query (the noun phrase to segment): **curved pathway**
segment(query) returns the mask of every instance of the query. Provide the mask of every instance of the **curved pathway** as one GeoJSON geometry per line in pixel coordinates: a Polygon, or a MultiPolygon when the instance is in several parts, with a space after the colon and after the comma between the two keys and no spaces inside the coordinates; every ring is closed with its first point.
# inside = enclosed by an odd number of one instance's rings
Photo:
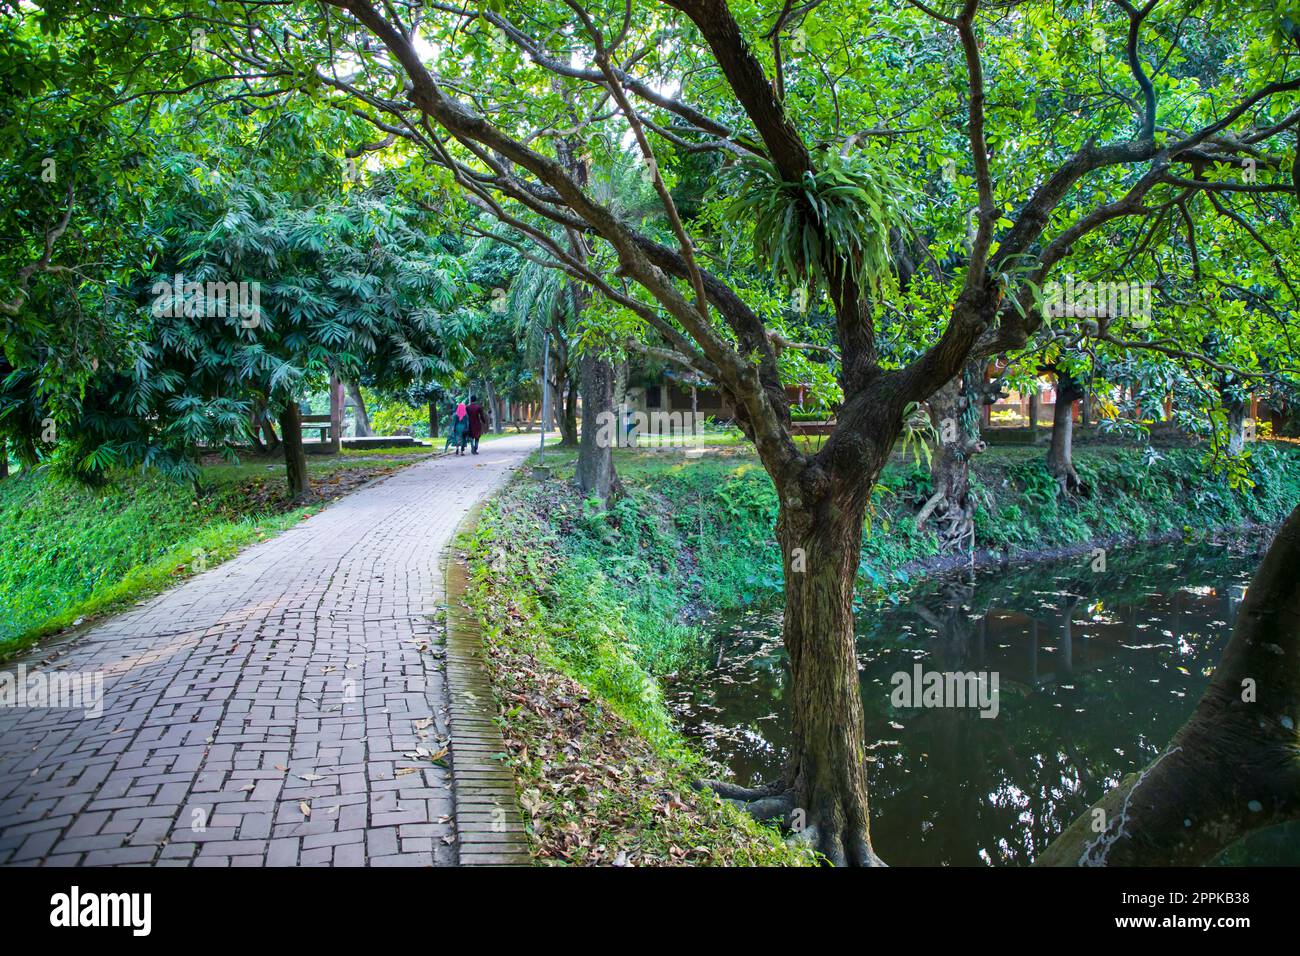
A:
{"type": "Polygon", "coordinates": [[[285,532],[72,640],[42,671],[103,676],[102,715],[69,709],[0,707],[0,864],[101,865],[452,865],[456,859],[451,772],[446,766],[447,716],[442,617],[443,583],[440,557],[462,517],[536,447],[537,435],[520,435],[483,443],[478,456],[443,456],[406,468],[351,495],[285,532]]]}

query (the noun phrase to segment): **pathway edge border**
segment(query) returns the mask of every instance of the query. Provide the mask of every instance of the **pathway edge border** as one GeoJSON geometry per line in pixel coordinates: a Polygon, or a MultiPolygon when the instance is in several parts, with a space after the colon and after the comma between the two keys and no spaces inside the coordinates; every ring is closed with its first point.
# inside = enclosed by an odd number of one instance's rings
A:
{"type": "Polygon", "coordinates": [[[496,866],[529,865],[533,862],[528,840],[520,822],[522,818],[513,772],[500,759],[506,751],[487,665],[480,624],[463,600],[468,586],[468,563],[456,548],[456,541],[476,528],[482,510],[495,491],[474,505],[454,531],[445,553],[444,572],[447,624],[445,643],[453,797],[459,861],[461,866],[496,866]]]}

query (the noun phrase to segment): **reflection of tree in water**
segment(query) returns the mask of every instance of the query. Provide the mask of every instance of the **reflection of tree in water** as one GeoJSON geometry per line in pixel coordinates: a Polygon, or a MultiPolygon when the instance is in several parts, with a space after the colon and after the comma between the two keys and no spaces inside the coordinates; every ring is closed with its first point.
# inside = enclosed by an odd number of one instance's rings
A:
{"type": "MultiPolygon", "coordinates": [[[[1217,658],[1253,559],[1207,549],[1166,548],[1109,557],[1105,573],[1094,573],[1086,556],[1068,565],[1007,569],[922,583],[898,606],[868,606],[861,615],[859,645],[869,753],[875,842],[883,858],[896,863],[1026,864],[1121,776],[1146,764],[1192,710],[1217,658]],[[999,717],[987,720],[974,708],[892,708],[890,675],[911,670],[916,661],[927,671],[999,673],[999,717]]],[[[726,638],[720,669],[678,696],[688,730],[748,782],[777,773],[787,739],[781,698],[786,677],[778,641],[779,619],[751,620],[746,631],[726,638]]]]}

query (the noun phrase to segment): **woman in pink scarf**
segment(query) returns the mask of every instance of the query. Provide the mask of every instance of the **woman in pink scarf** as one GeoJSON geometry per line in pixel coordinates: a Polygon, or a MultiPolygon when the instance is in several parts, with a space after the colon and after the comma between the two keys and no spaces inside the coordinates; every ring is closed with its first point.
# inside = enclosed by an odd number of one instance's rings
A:
{"type": "Polygon", "coordinates": [[[470,430],[470,417],[465,402],[459,402],[453,414],[451,432],[457,455],[463,454],[468,441],[470,430]]]}

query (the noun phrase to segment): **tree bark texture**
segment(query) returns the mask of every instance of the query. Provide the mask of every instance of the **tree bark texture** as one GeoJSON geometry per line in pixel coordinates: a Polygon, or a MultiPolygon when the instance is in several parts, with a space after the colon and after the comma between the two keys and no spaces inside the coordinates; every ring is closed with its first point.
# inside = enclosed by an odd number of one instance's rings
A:
{"type": "Polygon", "coordinates": [[[981,395],[972,378],[978,370],[969,368],[946,384],[929,399],[932,420],[941,440],[931,465],[932,493],[917,516],[917,527],[922,529],[933,516],[941,550],[947,553],[974,548],[974,502],[969,493],[969,470],[971,458],[987,449],[979,434],[977,410],[981,395]]]}
{"type": "Polygon", "coordinates": [[[588,352],[579,361],[582,390],[583,415],[581,421],[581,439],[574,482],[584,495],[597,497],[607,509],[617,489],[617,481],[613,459],[613,442],[599,440],[602,433],[609,435],[610,429],[601,427],[602,418],[614,415],[613,393],[614,371],[612,364],[597,354],[588,352]]]}

